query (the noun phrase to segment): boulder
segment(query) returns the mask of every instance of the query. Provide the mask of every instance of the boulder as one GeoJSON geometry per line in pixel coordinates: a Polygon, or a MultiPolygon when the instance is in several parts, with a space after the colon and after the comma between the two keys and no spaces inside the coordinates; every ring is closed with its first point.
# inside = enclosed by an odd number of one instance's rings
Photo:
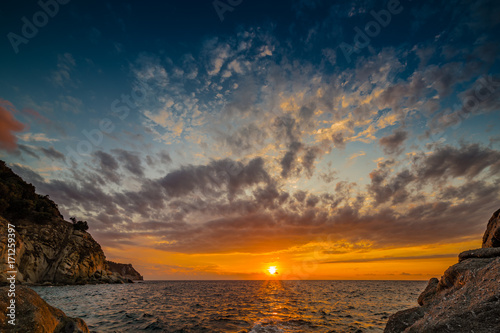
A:
{"type": "Polygon", "coordinates": [[[47,332],[62,333],[88,333],[89,331],[83,319],[67,317],[64,312],[47,304],[36,292],[27,287],[18,285],[16,288],[16,298],[16,312],[15,327],[7,322],[10,320],[5,310],[10,302],[8,294],[9,287],[0,287],[0,307],[2,310],[0,313],[0,332],[18,332],[43,333],[47,332]]]}
{"type": "Polygon", "coordinates": [[[487,227],[487,229],[483,237],[482,248],[491,248],[500,247],[500,208],[493,215],[489,221],[487,227]]]}
{"type": "Polygon", "coordinates": [[[439,281],[437,278],[431,278],[425,290],[422,292],[417,301],[419,305],[423,306],[424,305],[428,305],[433,299],[437,291],[437,289],[439,281]]]}

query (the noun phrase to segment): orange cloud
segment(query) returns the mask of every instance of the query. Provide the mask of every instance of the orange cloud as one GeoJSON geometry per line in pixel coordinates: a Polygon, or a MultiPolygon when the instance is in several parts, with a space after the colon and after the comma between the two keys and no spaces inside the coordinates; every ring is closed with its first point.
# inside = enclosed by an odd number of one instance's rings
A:
{"type": "Polygon", "coordinates": [[[17,140],[16,136],[11,133],[13,132],[18,132],[24,130],[25,125],[15,119],[11,111],[15,110],[13,106],[10,102],[4,100],[0,100],[0,149],[4,149],[10,151],[17,149],[17,140]]]}

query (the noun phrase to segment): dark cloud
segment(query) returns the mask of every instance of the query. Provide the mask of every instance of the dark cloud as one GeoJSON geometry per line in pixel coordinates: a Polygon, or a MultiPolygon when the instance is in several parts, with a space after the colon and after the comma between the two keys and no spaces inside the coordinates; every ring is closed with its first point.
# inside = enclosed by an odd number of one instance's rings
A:
{"type": "Polygon", "coordinates": [[[306,149],[305,148],[305,153],[302,159],[302,164],[305,169],[308,176],[310,177],[313,175],[314,169],[314,162],[320,153],[320,152],[319,148],[315,147],[310,147],[306,149]]]}
{"type": "Polygon", "coordinates": [[[31,148],[25,145],[19,144],[18,146],[19,150],[36,159],[40,159],[40,156],[35,153],[31,148]]]}
{"type": "Polygon", "coordinates": [[[305,199],[307,195],[307,192],[300,190],[298,191],[293,195],[295,199],[299,202],[303,202],[305,199]]]}
{"type": "Polygon", "coordinates": [[[315,105],[310,105],[308,106],[302,106],[299,111],[299,115],[300,119],[307,122],[308,121],[309,121],[314,114],[315,110],[315,105]]]}
{"type": "Polygon", "coordinates": [[[178,170],[172,171],[159,181],[167,193],[171,197],[177,197],[189,194],[197,190],[205,194],[214,193],[221,189],[225,189],[229,195],[233,195],[237,193],[245,187],[260,183],[260,182],[269,183],[271,179],[264,167],[264,160],[261,158],[255,158],[244,165],[240,162],[235,162],[229,159],[213,161],[207,165],[197,166],[185,166],[178,170]]]}
{"type": "Polygon", "coordinates": [[[53,160],[59,160],[64,161],[66,156],[52,147],[47,148],[41,147],[39,147],[39,150],[47,157],[53,160]]]}
{"type": "Polygon", "coordinates": [[[336,133],[332,135],[332,140],[335,147],[340,149],[344,149],[346,144],[345,140],[344,133],[340,132],[336,132],[336,133]]]}
{"type": "Polygon", "coordinates": [[[253,123],[249,124],[240,128],[235,132],[231,134],[224,134],[223,139],[224,143],[228,145],[231,149],[234,154],[239,154],[242,152],[244,152],[263,144],[265,139],[267,138],[267,132],[264,130],[259,128],[253,123]]]}
{"type": "Polygon", "coordinates": [[[120,149],[116,149],[112,151],[117,155],[118,160],[123,163],[124,168],[133,174],[139,177],[143,177],[144,175],[144,171],[139,156],[135,153],[134,153],[120,149]]]}
{"type": "Polygon", "coordinates": [[[158,153],[158,157],[160,158],[160,162],[164,164],[169,164],[173,161],[172,160],[168,152],[164,151],[160,151],[162,152],[158,153]]]}
{"type": "Polygon", "coordinates": [[[390,155],[395,154],[399,154],[403,151],[404,147],[403,148],[404,143],[408,137],[408,132],[401,130],[396,130],[391,134],[387,136],[383,137],[379,140],[379,143],[382,147],[385,153],[390,155]]]}
{"type": "Polygon", "coordinates": [[[110,181],[118,184],[120,181],[120,176],[118,172],[119,165],[115,158],[111,155],[102,151],[98,151],[94,154],[98,159],[101,173],[106,179],[110,181]]]}
{"type": "Polygon", "coordinates": [[[281,175],[283,178],[287,178],[290,174],[296,165],[297,154],[302,147],[302,144],[299,142],[292,142],[289,146],[287,151],[283,157],[280,162],[280,164],[282,168],[281,175]]]}
{"type": "Polygon", "coordinates": [[[424,181],[437,180],[444,181],[451,177],[464,177],[471,179],[477,176],[484,170],[489,169],[490,175],[497,175],[500,170],[500,153],[499,151],[484,147],[478,144],[463,144],[459,147],[454,147],[449,145],[437,148],[432,154],[428,155],[421,154],[414,159],[417,166],[416,171],[419,178],[424,181]]]}

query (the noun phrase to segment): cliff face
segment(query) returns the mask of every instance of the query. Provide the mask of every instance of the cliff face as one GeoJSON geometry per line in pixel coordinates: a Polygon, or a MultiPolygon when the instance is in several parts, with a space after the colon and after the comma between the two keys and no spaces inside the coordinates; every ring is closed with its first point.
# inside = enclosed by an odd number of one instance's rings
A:
{"type": "Polygon", "coordinates": [[[8,259],[8,239],[6,235],[7,227],[9,223],[15,226],[16,246],[15,263],[18,271],[17,276],[18,282],[38,284],[42,283],[65,284],[106,283],[118,283],[129,282],[127,278],[123,278],[117,273],[108,271],[105,256],[100,246],[89,233],[83,230],[77,225],[63,220],[55,203],[46,196],[37,195],[33,186],[25,182],[13,172],[0,160],[0,229],[5,236],[0,238],[0,284],[5,284],[7,276],[5,272],[8,259]]]}
{"type": "Polygon", "coordinates": [[[127,279],[134,280],[143,280],[143,276],[138,272],[135,270],[131,264],[125,264],[117,263],[110,261],[106,261],[107,267],[109,271],[120,274],[123,277],[127,279]]]}
{"type": "Polygon", "coordinates": [[[500,332],[500,242],[500,209],[492,215],[483,239],[483,248],[464,252],[459,255],[459,263],[448,268],[440,280],[434,278],[430,280],[427,287],[418,298],[419,307],[398,312],[390,317],[385,330],[386,333],[439,332],[468,332],[483,333],[500,332]]]}
{"type": "MultiPolygon", "coordinates": [[[[41,225],[28,222],[18,222],[15,228],[16,232],[16,251],[15,260],[18,272],[17,278],[20,283],[41,283],[45,282],[66,284],[85,283],[91,282],[96,272],[106,270],[104,254],[100,246],[87,232],[75,230],[72,224],[61,220],[57,220],[41,225]]],[[[3,237],[0,241],[0,266],[5,267],[7,259],[7,237],[3,237]]],[[[0,229],[7,230],[7,220],[0,218],[0,229]]],[[[0,281],[5,282],[6,275],[3,271],[0,276],[0,281]]]]}

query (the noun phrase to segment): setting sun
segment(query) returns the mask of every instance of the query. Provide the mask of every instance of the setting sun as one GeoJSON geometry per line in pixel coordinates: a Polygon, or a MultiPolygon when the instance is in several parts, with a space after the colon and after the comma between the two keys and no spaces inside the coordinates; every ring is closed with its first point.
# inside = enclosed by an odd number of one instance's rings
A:
{"type": "Polygon", "coordinates": [[[277,267],[275,266],[271,266],[268,268],[268,272],[272,275],[278,274],[277,269],[277,267]]]}

